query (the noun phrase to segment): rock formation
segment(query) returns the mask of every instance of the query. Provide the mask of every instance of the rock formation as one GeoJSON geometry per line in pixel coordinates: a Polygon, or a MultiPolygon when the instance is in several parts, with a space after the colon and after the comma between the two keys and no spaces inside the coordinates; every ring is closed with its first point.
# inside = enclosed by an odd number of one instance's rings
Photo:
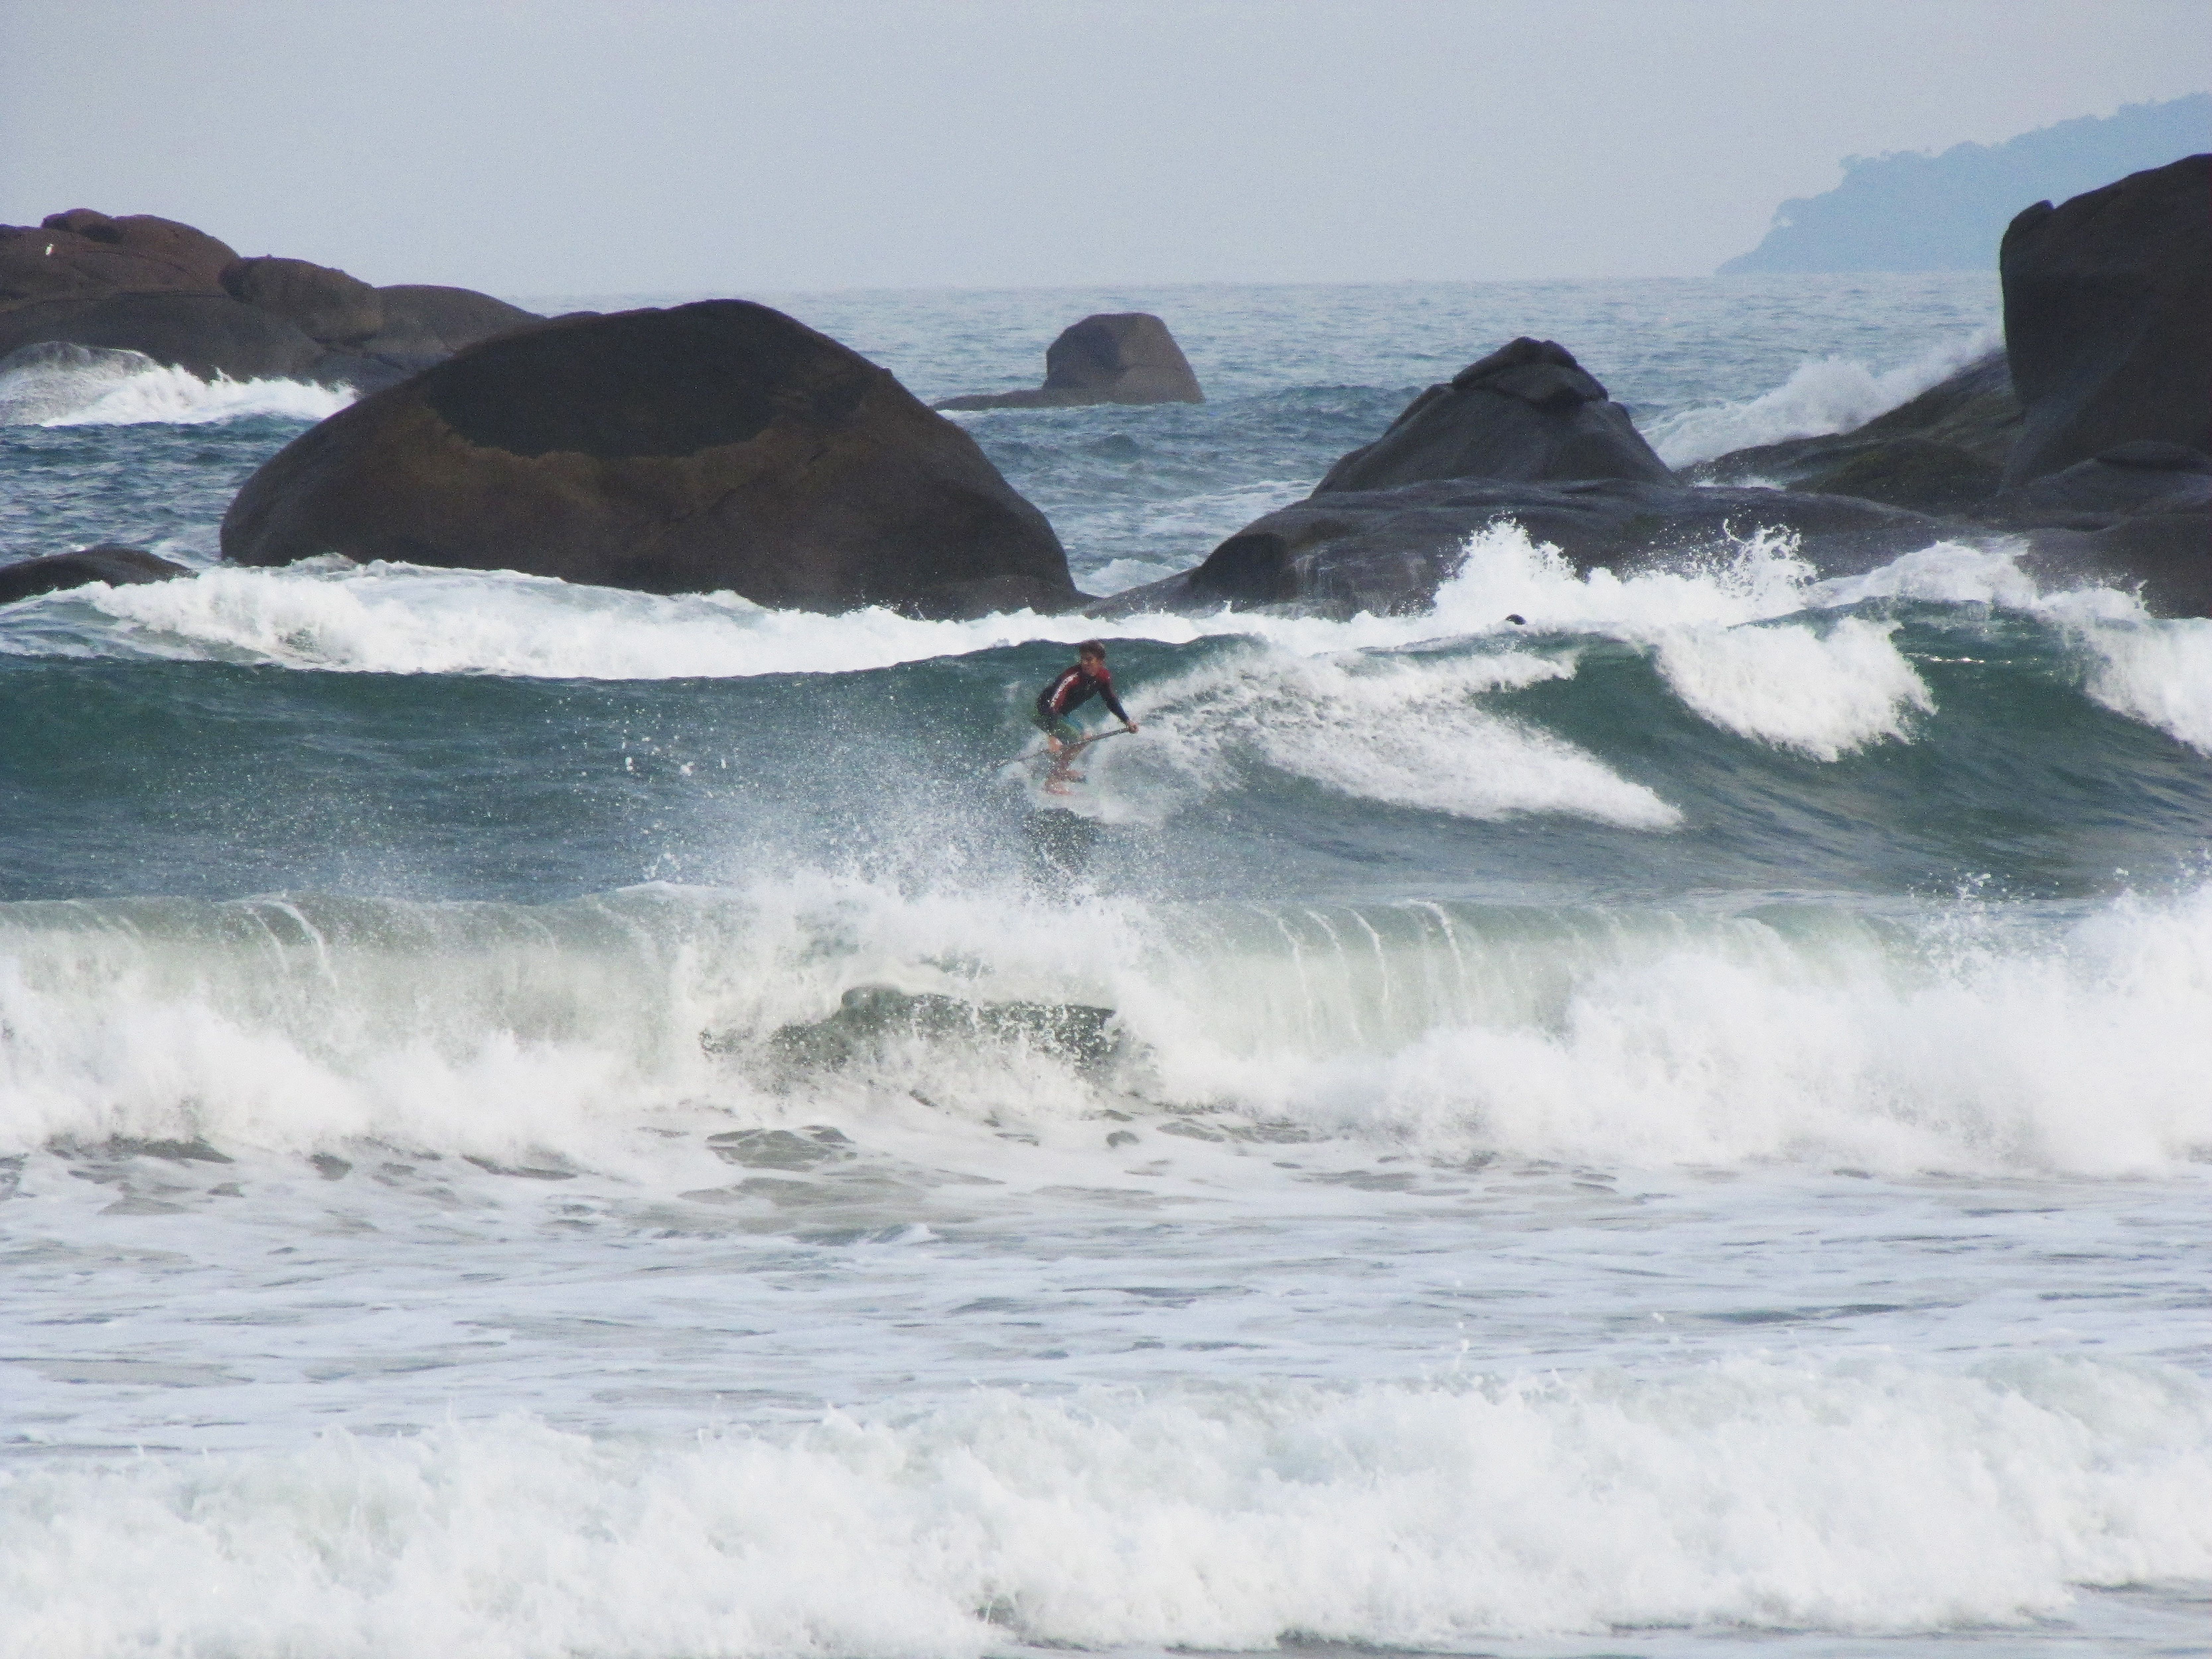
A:
{"type": "Polygon", "coordinates": [[[2005,482],[2013,486],[2095,457],[2130,441],[2157,440],[2212,452],[2212,155],[2200,154],[2053,205],[2046,202],[2027,209],[2008,228],[2000,252],[2008,354],[2024,412],[2022,430],[2006,465],[2005,482]]]}
{"type": "Polygon", "coordinates": [[[2002,480],[2003,463],[2020,429],[2021,412],[2003,350],[1989,353],[1905,403],[1850,431],[1753,447],[1683,468],[1683,477],[1693,483],[1742,483],[1754,480],[1814,491],[1849,494],[1924,512],[1961,512],[1996,493],[2002,480]]]}
{"type": "Polygon", "coordinates": [[[1626,411],[1558,343],[1523,337],[1465,368],[1448,384],[1432,386],[1415,398],[1376,442],[1346,454],[1330,469],[1314,493],[1378,489],[1447,478],[1494,478],[1532,482],[1607,478],[1672,482],[1672,473],[1637,431],[1626,411]]]}
{"type": "Polygon", "coordinates": [[[1001,408],[1067,407],[1105,404],[1203,403],[1204,394],[1184,355],[1161,319],[1146,313],[1092,314],[1066,329],[1048,347],[1046,378],[1041,389],[955,397],[933,404],[937,410],[967,410],[1001,408]]]}
{"type": "Polygon", "coordinates": [[[115,586],[143,584],[192,574],[189,568],[141,549],[105,544],[77,550],[0,564],[0,605],[98,581],[115,586]]]}
{"type": "Polygon", "coordinates": [[[1502,520],[1514,520],[1534,539],[1558,546],[1578,570],[1684,562],[1756,530],[1796,532],[1804,555],[1828,575],[1869,569],[1942,536],[1944,526],[1923,515],[1848,497],[1753,489],[1695,488],[1645,480],[1591,480],[1547,483],[1462,478],[1381,489],[1323,493],[1265,515],[1224,541],[1195,568],[1092,604],[1090,615],[1121,616],[1148,611],[1193,611],[1284,604],[1334,616],[1415,612],[1432,605],[1438,585],[1456,572],[1468,537],[1502,520]]]}
{"type": "Polygon", "coordinates": [[[872,604],[938,617],[1026,606],[1062,610],[1078,602],[1060,543],[1042,514],[1012,490],[964,431],[927,410],[885,370],[780,313],[741,301],[715,301],[550,324],[492,339],[344,410],[301,436],[248,479],[223,520],[222,550],[240,564],[268,565],[329,552],[447,567],[513,569],[581,582],[666,592],[731,590],[763,605],[835,611],[872,604]]]}
{"type": "Polygon", "coordinates": [[[392,383],[466,345],[538,320],[534,314],[469,290],[409,286],[378,289],[340,270],[287,258],[241,258],[228,246],[191,227],[147,215],[113,218],[87,209],[49,216],[39,227],[0,227],[0,356],[39,343],[133,350],[204,377],[307,379],[369,389],[392,383]]]}

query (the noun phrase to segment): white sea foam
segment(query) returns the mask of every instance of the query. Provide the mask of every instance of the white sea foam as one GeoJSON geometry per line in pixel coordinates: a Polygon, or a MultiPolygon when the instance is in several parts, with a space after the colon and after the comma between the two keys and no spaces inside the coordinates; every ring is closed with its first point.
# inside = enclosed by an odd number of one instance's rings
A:
{"type": "Polygon", "coordinates": [[[598,1441],[519,1419],[380,1441],[333,1435],[293,1452],[14,1469],[0,1478],[0,1655],[59,1659],[137,1652],[412,1659],[555,1656],[981,1655],[1014,1640],[1077,1647],[1272,1648],[1281,1634],[1449,1650],[1491,1637],[1667,1625],[1887,1633],[2021,1623],[2066,1612],[2076,1587],[2212,1575],[2212,1389],[2172,1369],[2037,1358],[1954,1374],[1884,1363],[1798,1366],[1743,1359],[1640,1380],[1613,1374],[1424,1387],[1103,1391],[1051,1401],[995,1389],[907,1419],[837,1415],[799,1431],[598,1441]]]}
{"type": "MultiPolygon", "coordinates": [[[[768,610],[728,593],[659,597],[519,574],[325,560],[270,571],[214,568],[191,580],[117,589],[97,586],[22,602],[0,620],[0,649],[22,654],[215,659],[355,672],[455,673],[619,679],[854,672],[1041,641],[1070,643],[1088,635],[1183,644],[1206,637],[1248,637],[1282,659],[1283,693],[1314,692],[1341,711],[1352,686],[1378,720],[1397,691],[1394,762],[1376,750],[1373,771],[1398,780],[1373,798],[1481,816],[1529,809],[1546,789],[1515,784],[1501,794],[1442,781],[1413,681],[1291,663],[1453,640],[1515,638],[1504,618],[1517,614],[1530,631],[1613,637],[1650,652],[1673,691],[1703,718],[1741,735],[1829,761],[1883,738],[1905,738],[1932,701],[1882,623],[1821,614],[1881,599],[2004,606],[2029,611],[2073,634],[2094,664],[2087,689],[2100,702],[2202,747],[2212,721],[2198,623],[2153,623],[2129,594],[2100,586],[2045,595],[2017,567],[2012,544],[1937,544],[1862,576],[1818,581],[1791,536],[1759,532],[1714,550],[1701,565],[1621,576],[1603,568],[1579,575],[1560,553],[1506,521],[1476,532],[1430,612],[1337,620],[1221,611],[1200,617],[1141,614],[1112,621],[1016,612],[960,622],[926,622],[875,608],[837,616],[768,610]]],[[[1597,815],[1627,823],[1668,817],[1618,796],[1597,815]]],[[[1558,672],[1560,658],[1498,678],[1498,689],[1558,672]]],[[[1438,680],[1435,694],[1458,708],[1483,688],[1438,680]]],[[[1326,718],[1321,705],[1282,712],[1282,727],[1326,718]]],[[[1488,744],[1508,728],[1476,720],[1469,732],[1488,744]]],[[[1158,688],[1146,687],[1139,705],[1163,708],[1158,688]]]]}
{"type": "Polygon", "coordinates": [[[1239,752],[1357,798],[1484,819],[1533,812],[1566,813],[1646,830],[1673,828],[1681,815],[1648,788],[1623,779],[1594,757],[1564,740],[1480,706],[1484,694],[1572,676],[1572,660],[1555,653],[1482,656],[1294,656],[1255,647],[1170,681],[1147,685],[1146,702],[1158,712],[1152,741],[1140,750],[1102,756],[1098,769],[1108,782],[1127,772],[1139,779],[1139,793],[1157,805],[1172,805],[1179,783],[1212,786],[1239,752]]]}
{"type": "Polygon", "coordinates": [[[2212,757],[2212,622],[2201,618],[2173,619],[2124,618],[2092,623],[2077,634],[2091,659],[2086,686],[2092,696],[2112,710],[2159,728],[2203,754],[2212,757]]]}
{"type": "Polygon", "coordinates": [[[50,426],[149,424],[202,424],[253,416],[271,416],[310,422],[323,419],[354,400],[352,389],[281,380],[204,380],[186,370],[161,364],[136,352],[68,348],[21,362],[0,375],[0,424],[40,424],[50,426]]]}
{"type": "Polygon", "coordinates": [[[2000,332],[1990,326],[1891,370],[1876,372],[1856,362],[1832,356],[1802,363],[1781,386],[1750,399],[1685,410],[1656,422],[1645,436],[1662,459],[1677,468],[1741,448],[1844,431],[1864,423],[1923,392],[2002,343],[2000,332]]]}
{"type": "Polygon", "coordinates": [[[1832,761],[1881,738],[1905,737],[1907,712],[1930,710],[1934,702],[1924,684],[1890,641],[1895,626],[1847,617],[1820,631],[1804,625],[1671,630],[1658,641],[1657,662],[1668,684],[1687,705],[1714,724],[1776,746],[1794,749],[1823,761],[1832,761]]]}
{"type": "Polygon", "coordinates": [[[851,1123],[884,1110],[924,1135],[1012,1115],[1051,1139],[1105,1098],[1192,1103],[1456,1159],[1475,1151],[1641,1164],[1828,1161],[1885,1170],[2176,1172],[2212,1145],[2212,888],[2161,903],[2130,898],[2067,928],[1972,906],[1900,932],[1815,908],[1756,920],[1625,914],[1594,921],[1421,903],[1172,910],[1098,902],[1073,919],[1060,905],[993,894],[907,895],[813,878],[731,896],[656,889],[548,909],[341,901],[10,907],[0,915],[0,1152],[116,1134],[303,1151],[368,1137],[503,1158],[538,1146],[631,1170],[635,1127],[678,1100],[760,1121],[790,1085],[851,1123]],[[1130,1047],[1115,1071],[1085,1080],[1054,1053],[953,1035],[897,1041],[878,1060],[775,1081],[758,1067],[778,1027],[822,1019],[862,984],[989,1002],[1111,1006],[1130,1047]]]}

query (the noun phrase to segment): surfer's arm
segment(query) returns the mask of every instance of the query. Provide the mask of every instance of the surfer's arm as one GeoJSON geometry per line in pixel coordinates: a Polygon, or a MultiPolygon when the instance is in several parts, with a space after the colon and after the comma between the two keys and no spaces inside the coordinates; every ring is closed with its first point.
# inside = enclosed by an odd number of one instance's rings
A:
{"type": "Polygon", "coordinates": [[[1106,708],[1131,732],[1137,730],[1137,725],[1128,715],[1121,702],[1109,679],[1100,687],[1100,694],[1106,708]]]}

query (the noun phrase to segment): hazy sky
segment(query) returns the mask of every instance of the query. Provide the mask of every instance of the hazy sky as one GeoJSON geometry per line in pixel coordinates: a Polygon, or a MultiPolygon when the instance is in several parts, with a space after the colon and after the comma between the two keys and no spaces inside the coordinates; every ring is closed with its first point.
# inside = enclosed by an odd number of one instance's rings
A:
{"type": "Polygon", "coordinates": [[[1843,155],[2001,140],[2051,121],[2212,88],[2212,0],[0,0],[0,222],[23,223],[75,205],[194,222],[247,253],[283,252],[343,266],[373,282],[452,282],[510,294],[1699,274],[1758,242],[1779,201],[1832,186],[1843,155]]]}

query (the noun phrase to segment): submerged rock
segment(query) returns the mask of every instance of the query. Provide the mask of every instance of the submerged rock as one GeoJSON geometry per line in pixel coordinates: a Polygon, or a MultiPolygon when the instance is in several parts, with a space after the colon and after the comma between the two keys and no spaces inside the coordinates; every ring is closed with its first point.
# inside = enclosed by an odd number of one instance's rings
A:
{"type": "Polygon", "coordinates": [[[884,986],[862,986],[844,992],[838,1010],[817,1022],[780,1027],[769,1040],[769,1051],[777,1066],[791,1073],[811,1073],[836,1070],[881,1054],[888,1046],[919,1041],[1023,1048],[1085,1067],[1101,1065],[1112,1056],[1116,1046],[1113,1009],[1089,1005],[1021,1001],[978,1002],[933,993],[911,994],[884,986]]]}
{"type": "Polygon", "coordinates": [[[1381,489],[1441,479],[1490,478],[1534,482],[1613,478],[1671,483],[1674,475],[1637,431],[1626,410],[1558,343],[1523,337],[1467,368],[1447,384],[1433,385],[1414,399],[1378,440],[1340,459],[1324,477],[1314,494],[1381,489]]]}
{"type": "Polygon", "coordinates": [[[74,551],[33,558],[0,566],[0,605],[97,582],[117,586],[145,584],[193,574],[189,568],[140,549],[112,544],[103,544],[74,551]]]}
{"type": "Polygon", "coordinates": [[[1066,328],[1047,349],[1047,374],[1042,388],[994,394],[974,394],[942,400],[932,406],[938,410],[966,410],[1000,408],[1066,407],[1107,404],[1203,403],[1204,394],[1184,355],[1163,320],[1152,313],[1096,313],[1066,328]]]}
{"type": "Polygon", "coordinates": [[[270,565],[328,552],[455,568],[512,569],[575,581],[659,592],[732,591],[763,605],[833,611],[878,604],[925,616],[964,616],[1020,606],[1064,610],[1079,601],[1059,540],[1042,514],[1011,488],[964,431],[927,410],[884,369],[778,312],[746,301],[715,301],[550,324],[490,340],[337,414],[293,441],[247,480],[222,521],[223,553],[243,565],[270,565]]]}
{"type": "Polygon", "coordinates": [[[2005,233],[2000,255],[2008,353],[2025,412],[2021,434],[2008,461],[2004,480],[2015,486],[2138,440],[2156,440],[2212,452],[2212,155],[2199,155],[2129,177],[2056,206],[2043,202],[2020,213],[2005,233]]]}

